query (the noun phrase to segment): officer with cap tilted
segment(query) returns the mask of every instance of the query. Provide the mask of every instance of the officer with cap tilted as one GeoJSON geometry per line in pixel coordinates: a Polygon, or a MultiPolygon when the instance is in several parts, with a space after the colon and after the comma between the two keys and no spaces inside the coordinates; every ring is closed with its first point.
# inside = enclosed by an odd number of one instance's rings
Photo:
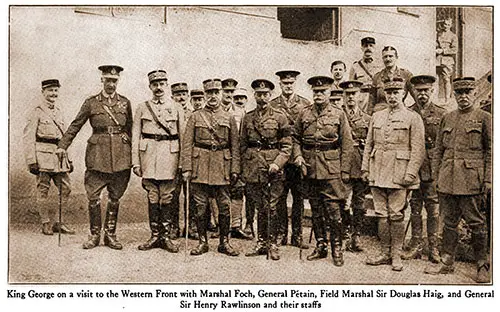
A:
{"type": "Polygon", "coordinates": [[[270,105],[271,92],[274,88],[274,84],[266,79],[258,79],[253,81],[251,85],[254,90],[254,94],[257,105],[256,109],[249,112],[244,116],[241,129],[242,178],[246,185],[245,195],[248,200],[253,203],[258,211],[258,230],[257,245],[245,256],[269,255],[272,260],[279,260],[280,258],[277,242],[278,228],[278,220],[277,209],[278,201],[283,191],[284,176],[283,169],[291,154],[292,144],[291,131],[286,114],[270,105]]]}
{"type": "Polygon", "coordinates": [[[432,160],[432,175],[437,184],[440,209],[444,219],[444,226],[442,240],[441,262],[426,269],[426,273],[435,274],[453,274],[456,251],[459,239],[457,228],[461,219],[465,220],[472,232],[472,245],[477,266],[476,283],[490,283],[490,265],[487,252],[487,228],[485,222],[485,217],[481,210],[481,205],[486,195],[491,193],[492,170],[492,119],[490,114],[475,106],[474,102],[476,82],[473,76],[453,79],[454,94],[459,108],[446,114],[441,121],[435,144],[435,154],[432,160]]]}
{"type": "Polygon", "coordinates": [[[93,132],[88,141],[85,159],[87,169],[85,173],[85,187],[89,201],[90,235],[88,241],[83,244],[83,249],[90,249],[99,245],[101,233],[101,211],[100,194],[105,187],[108,192],[108,197],[105,222],[104,223],[104,244],[113,249],[122,249],[122,245],[117,239],[116,234],[119,206],[119,201],[126,189],[130,178],[131,158],[131,146],[132,114],[130,101],[125,97],[117,93],[116,89],[122,67],[115,65],[98,66],[102,73],[101,81],[104,89],[98,94],[86,99],[77,115],[59,142],[58,147],[58,154],[63,155],[85,123],[89,120],[93,132]]]}
{"type": "Polygon", "coordinates": [[[347,195],[345,184],[349,181],[349,175],[353,145],[349,123],[343,111],[329,104],[330,91],[333,79],[326,76],[317,76],[307,79],[312,88],[314,104],[307,107],[300,113],[294,126],[294,141],[293,152],[295,164],[301,168],[305,168],[305,181],[313,216],[313,228],[317,242],[317,245],[312,254],[307,257],[308,260],[326,258],[328,251],[327,247],[328,239],[327,229],[329,228],[332,257],[335,266],[342,266],[344,262],[342,247],[342,237],[341,208],[345,203],[347,195]]]}

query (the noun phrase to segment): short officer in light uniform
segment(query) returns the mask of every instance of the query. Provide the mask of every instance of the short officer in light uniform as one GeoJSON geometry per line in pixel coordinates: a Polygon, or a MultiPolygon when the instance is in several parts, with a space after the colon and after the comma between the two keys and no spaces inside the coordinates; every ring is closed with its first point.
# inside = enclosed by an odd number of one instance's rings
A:
{"type": "Polygon", "coordinates": [[[101,208],[100,195],[103,189],[107,187],[108,195],[104,234],[104,244],[113,249],[122,249],[122,245],[117,239],[116,234],[119,206],[119,201],[126,189],[130,178],[131,158],[131,144],[132,114],[130,101],[125,97],[117,93],[116,89],[122,67],[115,65],[105,65],[98,67],[102,72],[103,91],[86,99],[74,120],[70,125],[58,144],[58,154],[63,155],[85,123],[89,121],[93,131],[88,141],[85,159],[87,169],[85,173],[85,187],[89,201],[90,235],[88,241],[83,244],[83,249],[90,249],[99,245],[101,232],[101,208]]]}
{"type": "Polygon", "coordinates": [[[404,212],[410,190],[418,189],[420,185],[419,171],[425,155],[424,127],[422,119],[417,113],[406,108],[403,102],[405,83],[403,79],[397,77],[385,82],[384,91],[388,106],[387,108],[374,114],[370,123],[363,158],[362,166],[363,178],[368,181],[371,188],[375,212],[379,219],[378,224],[382,250],[379,255],[367,259],[367,264],[372,265],[392,264],[392,270],[397,271],[403,270],[403,264],[401,258],[401,250],[404,239],[404,212]]]}
{"type": "Polygon", "coordinates": [[[462,218],[466,221],[472,232],[472,245],[477,265],[476,283],[490,283],[490,265],[487,252],[487,228],[485,222],[485,216],[481,211],[481,205],[487,194],[491,193],[492,169],[491,147],[492,143],[492,119],[490,114],[474,106],[475,86],[475,79],[471,77],[453,79],[453,87],[458,109],[448,113],[442,118],[435,146],[435,156],[432,160],[432,165],[434,178],[437,182],[440,208],[444,218],[444,226],[442,242],[441,263],[425,271],[431,274],[446,274],[454,272],[454,261],[459,238],[457,229],[459,222],[462,218]]]}
{"type": "Polygon", "coordinates": [[[358,81],[345,81],[340,85],[344,90],[345,95],[344,110],[350,125],[355,149],[351,159],[350,176],[350,182],[348,185],[348,193],[352,192],[352,198],[350,202],[350,206],[342,210],[342,222],[348,229],[348,237],[350,229],[351,238],[345,246],[348,251],[358,252],[363,251],[360,241],[360,231],[362,227],[365,213],[365,205],[364,207],[365,196],[369,191],[368,185],[362,178],[361,166],[368,129],[371,117],[359,108],[359,100],[361,93],[362,82],[358,81]]]}
{"type": "Polygon", "coordinates": [[[349,171],[353,146],[350,127],[343,111],[329,104],[330,89],[334,79],[324,76],[315,76],[307,80],[313,91],[314,104],[307,107],[300,113],[294,126],[294,144],[293,149],[294,161],[297,166],[307,168],[305,181],[313,216],[313,228],[317,242],[317,246],[311,255],[307,257],[308,261],[327,257],[327,227],[330,231],[330,241],[334,266],[342,266],[344,262],[342,248],[342,229],[340,208],[345,202],[347,193],[345,185],[349,180],[349,171]]]}
{"type": "Polygon", "coordinates": [[[422,210],[424,206],[426,210],[427,230],[427,234],[429,250],[428,259],[435,263],[439,263],[438,238],[439,210],[437,193],[435,183],[432,178],[431,165],[431,161],[434,154],[435,139],[438,132],[441,119],[446,112],[446,110],[432,102],[431,98],[434,92],[433,84],[436,80],[435,77],[427,75],[419,75],[411,78],[410,81],[414,87],[417,95],[417,101],[409,108],[419,114],[423,119],[425,130],[425,143],[426,151],[424,161],[419,171],[420,181],[420,187],[412,192],[410,201],[411,213],[411,228],[412,238],[410,242],[410,249],[402,255],[403,260],[421,258],[423,249],[422,234],[422,210]]]}
{"type": "MultiPolygon", "coordinates": [[[[279,245],[287,245],[288,236],[288,215],[287,198],[290,190],[293,200],[292,205],[292,228],[291,245],[304,249],[309,248],[302,238],[302,221],[304,209],[304,191],[302,185],[302,181],[301,170],[290,160],[284,167],[285,180],[284,189],[278,204],[278,215],[279,229],[277,241],[279,245]]],[[[283,70],[275,73],[280,79],[281,95],[271,100],[270,105],[275,108],[283,111],[287,117],[291,130],[299,114],[306,106],[310,105],[310,101],[295,92],[295,86],[297,77],[301,72],[293,70],[283,70]]],[[[293,160],[293,154],[290,159],[293,160]]]]}
{"type": "Polygon", "coordinates": [[[220,105],[222,88],[220,79],[210,79],[203,82],[206,98],[206,106],[202,109],[194,112],[187,124],[182,146],[182,163],[183,179],[191,182],[191,191],[196,207],[197,227],[199,238],[199,245],[191,251],[191,255],[199,255],[208,252],[207,222],[206,217],[210,197],[215,197],[219,211],[220,241],[217,252],[236,257],[239,253],[229,245],[230,209],[230,184],[238,180],[240,169],[239,134],[235,119],[229,112],[224,111],[220,105]]]}
{"type": "Polygon", "coordinates": [[[286,116],[281,109],[276,109],[270,105],[271,97],[271,92],[274,88],[274,84],[266,79],[257,79],[252,82],[252,86],[257,105],[256,109],[249,112],[244,116],[241,130],[242,177],[246,185],[245,197],[253,203],[258,211],[258,236],[256,246],[245,256],[255,256],[268,254],[272,260],[279,260],[280,258],[277,242],[278,228],[277,204],[283,191],[284,178],[283,169],[291,154],[292,144],[291,130],[286,116]]]}
{"type": "Polygon", "coordinates": [[[71,192],[71,184],[69,174],[73,168],[67,157],[59,158],[56,154],[57,145],[66,128],[63,119],[61,108],[56,102],[60,85],[59,80],[55,79],[43,80],[41,85],[44,101],[38,104],[30,114],[23,133],[23,139],[26,162],[30,173],[36,175],[37,187],[37,194],[36,203],[39,213],[42,225],[42,233],[46,235],[53,235],[54,232],[60,232],[66,234],[74,234],[75,232],[64,224],[55,221],[55,207],[47,207],[47,202],[50,185],[50,181],[52,180],[60,193],[62,206],[62,210],[66,210],[68,207],[69,196],[71,192]]]}
{"type": "Polygon", "coordinates": [[[139,104],[136,110],[132,131],[132,157],[133,171],[137,176],[142,177],[142,187],[147,191],[149,223],[151,231],[151,238],[146,242],[138,246],[138,250],[149,250],[153,248],[163,248],[170,252],[176,253],[179,249],[170,239],[168,235],[173,223],[173,211],[179,207],[173,207],[173,197],[176,186],[176,180],[181,178],[177,176],[179,171],[180,139],[184,129],[184,113],[183,109],[165,97],[166,89],[168,87],[166,70],[156,70],[148,73],[149,87],[153,95],[152,99],[139,104]]]}

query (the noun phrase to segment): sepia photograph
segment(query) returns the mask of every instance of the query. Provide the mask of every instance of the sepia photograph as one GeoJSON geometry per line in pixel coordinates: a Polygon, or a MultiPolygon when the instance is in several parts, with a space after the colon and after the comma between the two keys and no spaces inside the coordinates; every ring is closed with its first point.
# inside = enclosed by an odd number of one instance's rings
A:
{"type": "MultiPolygon", "coordinates": [[[[8,9],[8,213],[7,285],[127,284],[258,285],[382,285],[446,285],[450,286],[493,285],[492,185],[493,179],[493,6],[368,6],[351,6],[345,5],[10,5],[8,9]]],[[[280,288],[285,297],[300,296],[280,288]]],[[[226,296],[213,288],[214,297],[226,296]]],[[[311,295],[303,288],[302,298],[311,295]]],[[[279,296],[262,292],[263,297],[279,296]]]]}

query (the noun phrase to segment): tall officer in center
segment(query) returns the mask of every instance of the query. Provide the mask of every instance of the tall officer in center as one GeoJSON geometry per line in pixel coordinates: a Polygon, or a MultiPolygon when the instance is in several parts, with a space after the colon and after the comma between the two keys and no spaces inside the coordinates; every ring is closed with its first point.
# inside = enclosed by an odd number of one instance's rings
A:
{"type": "Polygon", "coordinates": [[[207,232],[207,211],[210,197],[215,198],[219,209],[220,242],[218,248],[218,252],[233,256],[238,256],[238,252],[229,245],[230,209],[230,184],[238,180],[240,171],[239,134],[235,119],[232,115],[221,108],[221,79],[210,79],[203,82],[207,101],[205,107],[195,112],[188,121],[182,143],[181,160],[184,181],[191,181],[191,192],[195,203],[198,235],[199,235],[199,245],[191,251],[191,255],[200,255],[209,251],[207,232]]]}
{"type": "Polygon", "coordinates": [[[132,114],[130,101],[125,97],[117,93],[116,89],[122,67],[114,65],[105,65],[98,67],[102,72],[102,78],[103,90],[98,94],[86,99],[77,115],[59,142],[57,154],[64,154],[84,124],[89,120],[93,131],[88,141],[85,158],[86,168],[84,184],[89,202],[90,235],[88,241],[83,244],[83,249],[90,249],[99,245],[101,232],[101,208],[100,195],[103,189],[107,187],[108,195],[104,234],[104,244],[113,249],[122,249],[122,244],[117,240],[116,231],[119,207],[119,201],[126,189],[130,179],[131,157],[131,146],[132,114]]]}
{"type": "Polygon", "coordinates": [[[134,174],[142,178],[142,187],[147,191],[149,223],[152,237],[146,242],[138,246],[138,250],[149,250],[153,248],[163,248],[172,253],[178,252],[178,247],[171,241],[169,236],[173,223],[174,210],[179,210],[173,203],[173,199],[177,185],[179,169],[180,139],[184,129],[184,112],[182,108],[165,97],[166,89],[168,87],[166,70],[156,70],[148,73],[149,87],[152,92],[152,99],[139,104],[136,111],[132,131],[132,161],[134,174]]]}
{"type": "MultiPolygon", "coordinates": [[[[304,192],[302,184],[301,170],[290,160],[284,167],[285,181],[284,190],[278,203],[278,219],[279,225],[278,244],[286,245],[288,233],[288,213],[287,202],[288,192],[291,191],[293,201],[292,204],[292,228],[291,245],[304,249],[309,248],[302,238],[302,221],[304,209],[304,192]]],[[[270,105],[275,108],[283,111],[287,117],[291,130],[299,114],[306,106],[310,105],[310,101],[295,92],[295,85],[297,77],[300,73],[299,71],[291,70],[276,71],[276,75],[280,77],[280,86],[282,91],[281,95],[271,100],[270,105]]],[[[293,160],[293,154],[290,159],[293,160]]]]}
{"type": "Polygon", "coordinates": [[[313,228],[317,241],[317,245],[312,254],[307,257],[308,261],[327,257],[327,228],[329,228],[332,257],[335,266],[342,266],[344,262],[342,250],[342,239],[341,208],[345,203],[347,193],[345,185],[349,180],[353,143],[349,123],[343,111],[329,104],[330,89],[333,82],[332,78],[324,76],[316,76],[307,79],[313,91],[314,104],[307,107],[299,114],[295,124],[293,154],[295,158],[294,162],[297,166],[307,168],[306,181],[313,217],[313,228]]]}
{"type": "Polygon", "coordinates": [[[283,190],[284,177],[283,170],[291,155],[292,144],[291,131],[287,117],[282,111],[270,106],[271,92],[274,88],[274,83],[264,79],[257,79],[252,82],[252,86],[257,105],[256,109],[247,113],[243,119],[241,133],[242,177],[246,185],[246,196],[258,211],[258,236],[257,243],[253,250],[247,253],[246,256],[255,256],[268,254],[272,260],[279,260],[280,258],[277,242],[278,224],[277,205],[283,190]]]}

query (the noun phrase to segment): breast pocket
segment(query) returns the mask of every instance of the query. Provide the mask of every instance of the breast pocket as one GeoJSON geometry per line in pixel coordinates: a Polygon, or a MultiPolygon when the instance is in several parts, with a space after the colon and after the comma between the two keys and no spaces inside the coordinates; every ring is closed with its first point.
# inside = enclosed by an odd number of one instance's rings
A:
{"type": "Polygon", "coordinates": [[[449,127],[445,127],[442,131],[442,137],[443,145],[445,148],[449,148],[453,146],[453,139],[452,134],[453,128],[449,127]]]}
{"type": "Polygon", "coordinates": [[[38,125],[37,132],[38,136],[45,137],[56,137],[57,135],[57,129],[53,121],[49,119],[40,119],[38,125]]]}
{"type": "Polygon", "coordinates": [[[469,144],[469,148],[475,150],[481,150],[482,148],[482,124],[477,123],[479,124],[474,124],[468,125],[467,124],[465,129],[467,134],[469,144]]]}
{"type": "Polygon", "coordinates": [[[390,135],[390,137],[393,137],[395,142],[393,143],[404,143],[409,142],[409,125],[405,123],[395,123],[393,126],[393,135],[390,135]]]}
{"type": "Polygon", "coordinates": [[[321,131],[320,130],[322,136],[328,138],[333,139],[331,138],[336,139],[338,138],[339,128],[339,123],[338,119],[331,120],[325,119],[321,121],[322,126],[321,131]]]}
{"type": "Polygon", "coordinates": [[[278,122],[275,120],[267,120],[263,123],[262,130],[262,136],[267,139],[272,139],[277,138],[278,131],[279,127],[278,122]]]}

